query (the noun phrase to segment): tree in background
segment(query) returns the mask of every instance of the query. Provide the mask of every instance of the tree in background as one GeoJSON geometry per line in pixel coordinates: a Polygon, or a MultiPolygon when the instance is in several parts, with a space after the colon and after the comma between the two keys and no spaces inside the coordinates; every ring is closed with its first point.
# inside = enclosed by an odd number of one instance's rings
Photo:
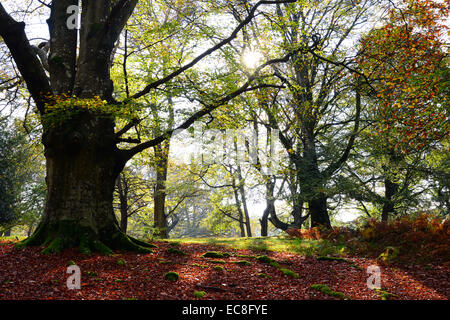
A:
{"type": "Polygon", "coordinates": [[[3,119],[0,123],[0,226],[0,230],[4,235],[8,235],[12,228],[24,228],[24,232],[29,235],[31,231],[35,228],[40,217],[45,199],[44,173],[42,161],[41,157],[39,156],[40,148],[27,138],[22,128],[18,126],[18,122],[14,123],[7,130],[7,121],[3,119]]]}
{"type": "MultiPolygon", "coordinates": [[[[0,202],[0,223],[2,226],[12,222],[15,218],[14,211],[14,207],[17,200],[18,186],[16,166],[18,159],[15,159],[14,149],[19,141],[12,136],[10,132],[6,131],[4,124],[6,121],[0,121],[0,202]]],[[[4,230],[3,231],[4,235],[9,235],[9,228],[4,230]]]]}
{"type": "Polygon", "coordinates": [[[265,110],[266,116],[258,120],[273,129],[279,130],[281,142],[289,159],[289,169],[284,172],[289,176],[288,183],[294,221],[286,227],[300,228],[305,220],[302,208],[306,207],[311,218],[311,226],[331,227],[328,210],[328,199],[333,196],[331,181],[347,160],[352,150],[359,128],[361,101],[359,93],[359,83],[351,77],[352,54],[358,54],[347,46],[352,36],[359,32],[358,28],[364,23],[372,5],[372,1],[362,1],[355,4],[344,1],[324,1],[277,5],[277,9],[269,19],[269,40],[265,46],[273,47],[273,43],[277,43],[277,50],[294,53],[286,64],[272,67],[274,74],[285,87],[270,94],[262,93],[259,105],[265,110]],[[308,46],[312,48],[305,53],[296,49],[308,46]]]}
{"type": "Polygon", "coordinates": [[[445,77],[447,66],[444,37],[448,29],[443,23],[448,14],[449,1],[440,2],[428,1],[402,1],[390,9],[387,21],[382,27],[372,30],[361,40],[361,53],[358,58],[358,62],[365,75],[371,79],[370,88],[366,93],[371,99],[374,134],[370,137],[371,154],[376,156],[376,163],[381,163],[381,176],[383,177],[384,195],[377,200],[382,202],[381,220],[386,222],[389,216],[397,213],[398,206],[407,198],[413,198],[412,191],[414,176],[423,175],[423,171],[417,170],[426,152],[438,144],[449,133],[448,112],[448,81],[445,77]]]}

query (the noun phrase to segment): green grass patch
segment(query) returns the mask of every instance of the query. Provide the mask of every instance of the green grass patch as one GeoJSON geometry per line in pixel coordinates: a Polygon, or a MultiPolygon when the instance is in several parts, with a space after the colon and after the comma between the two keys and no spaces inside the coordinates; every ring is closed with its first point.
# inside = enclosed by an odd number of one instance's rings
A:
{"type": "Polygon", "coordinates": [[[319,256],[321,257],[317,257],[316,259],[320,261],[338,261],[347,263],[352,267],[359,270],[363,270],[362,268],[357,265],[356,265],[351,261],[341,257],[319,256]]]}
{"type": "Polygon", "coordinates": [[[91,277],[99,276],[98,275],[98,273],[93,271],[87,271],[86,274],[86,276],[91,277]]]}
{"type": "Polygon", "coordinates": [[[227,262],[223,260],[209,260],[209,262],[217,264],[224,264],[227,262]]]}
{"type": "Polygon", "coordinates": [[[299,274],[289,269],[284,268],[280,268],[280,270],[284,275],[294,278],[300,278],[299,274]]]}
{"type": "Polygon", "coordinates": [[[116,261],[117,265],[125,265],[126,263],[127,262],[121,259],[120,259],[116,261]]]}
{"type": "Polygon", "coordinates": [[[275,262],[277,261],[265,255],[261,255],[256,257],[256,260],[260,261],[258,262],[267,263],[275,262]]]}
{"type": "Polygon", "coordinates": [[[187,253],[186,253],[181,250],[176,248],[171,247],[166,250],[168,253],[180,255],[187,255],[187,253]]]}
{"type": "Polygon", "coordinates": [[[248,255],[238,254],[236,256],[240,258],[251,259],[256,259],[256,256],[252,255],[248,255]]]}
{"type": "Polygon", "coordinates": [[[383,289],[376,289],[380,296],[381,300],[389,300],[391,296],[392,297],[398,297],[398,296],[383,289]]]}
{"type": "Polygon", "coordinates": [[[171,264],[172,262],[173,261],[168,261],[162,258],[159,258],[158,262],[161,264],[171,264]]]}
{"type": "Polygon", "coordinates": [[[202,268],[207,268],[210,266],[206,265],[202,265],[195,263],[193,263],[192,266],[194,266],[202,268]]]}
{"type": "Polygon", "coordinates": [[[338,257],[322,256],[318,256],[320,257],[315,258],[320,261],[326,260],[324,261],[339,261],[343,262],[352,263],[352,262],[344,258],[338,257]]]}
{"type": "Polygon", "coordinates": [[[214,266],[213,269],[217,271],[225,271],[224,267],[220,266],[214,266]]]}
{"type": "Polygon", "coordinates": [[[245,260],[241,260],[239,261],[232,261],[229,263],[233,263],[235,264],[248,266],[251,265],[251,262],[245,260]]]}
{"type": "Polygon", "coordinates": [[[194,291],[193,295],[195,298],[199,298],[199,299],[203,298],[206,294],[206,292],[204,291],[194,291]]]}
{"type": "Polygon", "coordinates": [[[209,251],[205,253],[201,256],[203,257],[206,258],[223,258],[224,256],[225,255],[221,252],[213,251],[209,251]]]}
{"type": "Polygon", "coordinates": [[[310,286],[312,287],[311,288],[315,290],[331,296],[336,297],[342,299],[346,299],[350,300],[351,298],[340,292],[335,291],[331,290],[328,286],[321,284],[314,284],[310,286]]]}
{"type": "MultiPolygon", "coordinates": [[[[198,244],[217,246],[239,250],[247,250],[273,252],[285,252],[294,253],[307,256],[338,256],[349,249],[346,244],[340,243],[336,243],[323,239],[319,240],[292,238],[284,236],[279,236],[275,237],[249,237],[227,238],[187,238],[169,239],[168,243],[175,243],[198,244]]],[[[247,259],[253,258],[257,255],[236,255],[239,257],[247,259]]],[[[212,251],[224,255],[225,254],[219,251],[212,251]]],[[[223,257],[218,256],[217,258],[221,258],[223,257]]]]}

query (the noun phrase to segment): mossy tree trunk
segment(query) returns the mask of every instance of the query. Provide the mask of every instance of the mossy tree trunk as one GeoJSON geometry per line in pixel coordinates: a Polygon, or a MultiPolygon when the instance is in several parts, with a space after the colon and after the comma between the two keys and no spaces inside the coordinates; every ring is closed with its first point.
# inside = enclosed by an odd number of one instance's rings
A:
{"type": "Polygon", "coordinates": [[[64,248],[79,247],[82,252],[88,253],[92,251],[109,252],[113,249],[119,249],[139,251],[147,251],[141,246],[145,244],[126,236],[119,226],[113,210],[113,193],[116,180],[123,167],[125,162],[115,144],[114,137],[114,123],[111,118],[94,114],[87,110],[74,116],[63,126],[46,130],[43,136],[47,166],[47,197],[43,219],[34,234],[23,243],[27,245],[42,245],[46,246],[45,252],[57,252],[64,248]]]}

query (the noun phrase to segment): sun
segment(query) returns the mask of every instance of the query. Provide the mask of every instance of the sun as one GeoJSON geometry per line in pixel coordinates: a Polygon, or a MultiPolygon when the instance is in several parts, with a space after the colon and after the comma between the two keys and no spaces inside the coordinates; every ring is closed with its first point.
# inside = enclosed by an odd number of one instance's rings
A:
{"type": "Polygon", "coordinates": [[[249,51],[244,52],[243,57],[243,64],[247,67],[251,69],[253,69],[255,68],[261,63],[263,56],[260,52],[253,50],[249,51]]]}

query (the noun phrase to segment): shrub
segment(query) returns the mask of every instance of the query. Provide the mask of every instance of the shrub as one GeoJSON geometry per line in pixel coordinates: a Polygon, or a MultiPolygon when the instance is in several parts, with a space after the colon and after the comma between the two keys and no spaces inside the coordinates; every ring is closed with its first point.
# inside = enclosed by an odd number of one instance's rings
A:
{"type": "Polygon", "coordinates": [[[446,264],[450,264],[450,221],[424,214],[420,214],[416,216],[404,216],[387,223],[379,222],[374,219],[370,219],[363,224],[357,231],[349,228],[337,228],[323,235],[325,238],[334,243],[343,243],[342,239],[345,239],[345,246],[353,252],[371,256],[375,258],[379,258],[380,262],[391,262],[395,259],[396,262],[418,263],[439,262],[446,264]]]}

